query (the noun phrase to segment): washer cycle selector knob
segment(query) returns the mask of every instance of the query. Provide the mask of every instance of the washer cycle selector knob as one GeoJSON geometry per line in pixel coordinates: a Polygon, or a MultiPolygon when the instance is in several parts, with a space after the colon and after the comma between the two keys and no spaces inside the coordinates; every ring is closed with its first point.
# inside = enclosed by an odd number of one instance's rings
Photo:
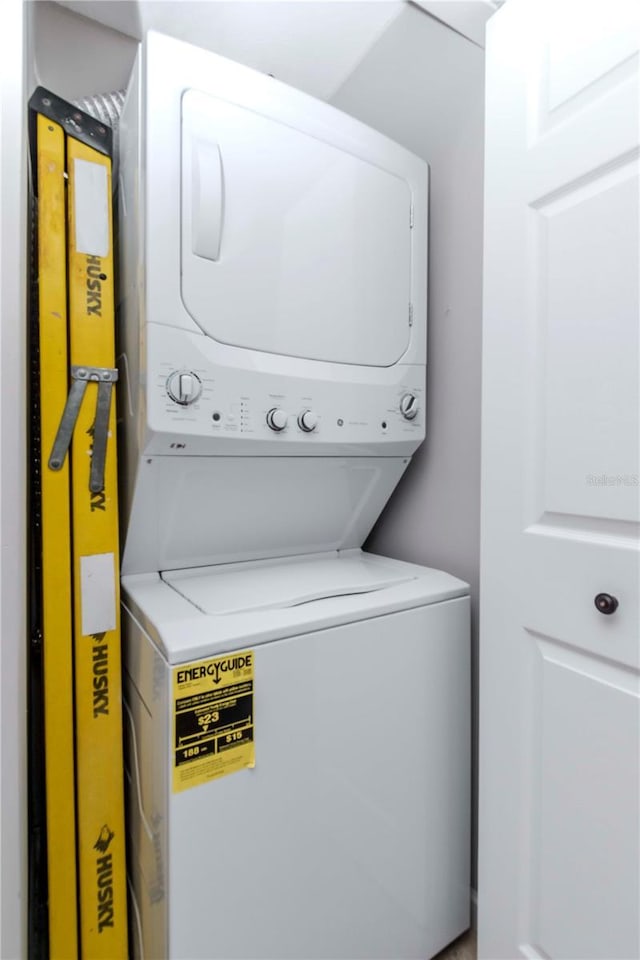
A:
{"type": "Polygon", "coordinates": [[[183,406],[187,406],[195,402],[200,396],[202,389],[202,385],[200,380],[196,374],[190,371],[176,371],[169,375],[166,384],[167,392],[170,398],[175,402],[183,406]]]}
{"type": "Polygon", "coordinates": [[[400,411],[404,418],[408,420],[413,420],[416,416],[418,412],[418,405],[417,398],[412,393],[407,393],[401,398],[400,405],[400,411]]]}
{"type": "Polygon", "coordinates": [[[266,414],[266,420],[269,428],[277,432],[281,432],[286,428],[288,421],[288,415],[284,410],[277,408],[273,408],[266,414]]]}
{"type": "Polygon", "coordinates": [[[311,410],[306,409],[298,417],[298,424],[301,429],[306,432],[310,432],[314,431],[318,423],[318,416],[311,410]]]}

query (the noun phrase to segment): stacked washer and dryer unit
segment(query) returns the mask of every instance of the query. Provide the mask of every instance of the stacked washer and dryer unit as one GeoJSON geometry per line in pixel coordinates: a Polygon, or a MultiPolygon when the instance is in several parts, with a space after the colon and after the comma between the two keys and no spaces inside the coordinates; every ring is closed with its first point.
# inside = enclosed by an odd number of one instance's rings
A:
{"type": "Polygon", "coordinates": [[[125,479],[123,597],[133,948],[145,958],[369,958],[429,958],[465,929],[469,919],[469,603],[467,585],[442,572],[361,552],[362,544],[424,436],[426,329],[428,166],[404,149],[324,103],[210,53],[151,32],[140,49],[122,116],[120,177],[122,388],[125,479]]]}

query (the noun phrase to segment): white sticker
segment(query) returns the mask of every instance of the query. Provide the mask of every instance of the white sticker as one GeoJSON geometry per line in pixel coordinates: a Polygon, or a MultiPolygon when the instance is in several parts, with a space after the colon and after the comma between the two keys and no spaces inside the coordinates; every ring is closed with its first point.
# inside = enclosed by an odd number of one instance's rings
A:
{"type": "Polygon", "coordinates": [[[113,553],[97,554],[80,557],[81,603],[82,635],[86,636],[114,630],[116,626],[116,603],[115,558],[113,553]]]}
{"type": "Polygon", "coordinates": [[[75,222],[75,244],[77,252],[105,258],[109,252],[108,189],[107,170],[104,165],[80,159],[74,159],[74,200],[75,222]]]}

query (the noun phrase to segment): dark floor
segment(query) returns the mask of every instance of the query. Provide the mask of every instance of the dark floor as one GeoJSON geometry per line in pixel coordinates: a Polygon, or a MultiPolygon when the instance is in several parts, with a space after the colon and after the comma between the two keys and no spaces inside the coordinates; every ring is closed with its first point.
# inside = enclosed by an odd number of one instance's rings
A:
{"type": "Polygon", "coordinates": [[[471,930],[457,939],[440,953],[432,960],[476,960],[477,956],[477,941],[475,931],[471,930]]]}

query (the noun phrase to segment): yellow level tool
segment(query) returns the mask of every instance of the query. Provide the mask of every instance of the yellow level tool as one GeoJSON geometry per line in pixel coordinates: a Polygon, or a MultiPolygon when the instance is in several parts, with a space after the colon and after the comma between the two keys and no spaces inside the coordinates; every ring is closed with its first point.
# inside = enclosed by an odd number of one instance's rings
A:
{"type": "Polygon", "coordinates": [[[115,385],[114,303],[111,136],[107,127],[39,87],[29,104],[37,116],[39,335],[40,352],[42,575],[46,787],[50,957],[116,960],[127,957],[127,921],[122,728],[115,385]]]}
{"type": "MultiPolygon", "coordinates": [[[[42,621],[45,688],[44,696],[47,834],[48,838],[49,946],[51,958],[76,957],[77,949],[74,730],[73,703],[73,656],[69,472],[66,462],[60,471],[41,470],[42,578],[42,621]]],[[[39,115],[37,120],[39,344],[40,370],[40,462],[46,463],[58,428],[59,412],[65,405],[68,386],[66,267],[66,209],[64,133],[60,126],[39,115]]]]}

